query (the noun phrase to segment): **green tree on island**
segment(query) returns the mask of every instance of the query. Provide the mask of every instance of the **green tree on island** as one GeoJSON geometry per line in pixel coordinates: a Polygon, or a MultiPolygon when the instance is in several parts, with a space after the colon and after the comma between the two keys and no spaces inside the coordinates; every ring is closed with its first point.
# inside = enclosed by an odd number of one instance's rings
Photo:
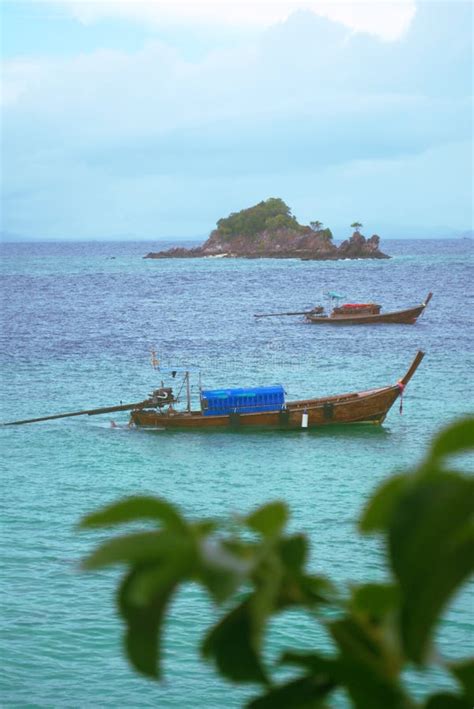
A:
{"type": "Polygon", "coordinates": [[[323,224],[321,221],[317,220],[315,221],[311,221],[309,224],[311,230],[316,233],[326,241],[332,241],[333,235],[329,228],[323,229],[322,230],[323,224]]]}
{"type": "Polygon", "coordinates": [[[300,231],[305,228],[299,224],[286,203],[281,198],[270,198],[251,207],[229,215],[230,216],[218,220],[217,225],[218,232],[224,236],[230,237],[237,236],[254,236],[268,229],[272,230],[285,228],[300,231]]]}
{"type": "Polygon", "coordinates": [[[200,584],[216,605],[224,607],[219,621],[208,630],[201,647],[203,658],[213,662],[222,676],[232,682],[260,684],[262,694],[248,703],[252,709],[304,709],[329,707],[333,692],[344,689],[355,709],[471,709],[474,704],[474,659],[464,659],[458,647],[458,660],[443,661],[433,647],[434,634],[446,606],[474,570],[474,479],[456,468],[461,453],[474,450],[474,419],[466,419],[441,432],[417,469],[395,475],[377,489],[359,519],[359,532],[380,536],[386,564],[386,581],[357,583],[338,590],[330,580],[308,570],[309,542],[306,536],[286,530],[289,513],[285,502],[272,502],[228,523],[220,519],[186,520],[172,504],[155,497],[128,498],[86,517],[80,525],[85,529],[109,527],[132,522],[146,522],[151,528],[106,540],[83,562],[84,569],[97,570],[117,563],[127,567],[119,587],[118,607],[126,626],[125,649],[133,668],[151,678],[162,679],[162,630],[172,597],[183,583],[200,584]],[[299,630],[294,615],[287,618],[287,636],[293,635],[293,643],[272,666],[263,652],[269,623],[276,614],[295,609],[309,613],[333,640],[333,651],[298,649],[299,630]],[[403,675],[409,667],[428,672],[435,662],[449,677],[452,688],[418,700],[410,693],[403,675]],[[292,678],[281,681],[276,673],[282,664],[295,670],[292,678]]]}
{"type": "Polygon", "coordinates": [[[352,227],[350,228],[354,228],[358,233],[359,229],[364,225],[362,223],[356,221],[350,225],[352,227]]]}

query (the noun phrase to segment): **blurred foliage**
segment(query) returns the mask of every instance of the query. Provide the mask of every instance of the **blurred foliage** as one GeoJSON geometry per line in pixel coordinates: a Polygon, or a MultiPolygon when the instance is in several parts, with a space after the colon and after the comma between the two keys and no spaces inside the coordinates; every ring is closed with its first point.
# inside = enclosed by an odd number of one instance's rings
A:
{"type": "Polygon", "coordinates": [[[270,198],[249,208],[240,211],[236,213],[231,213],[228,217],[218,220],[217,224],[218,232],[223,236],[231,237],[234,236],[254,236],[266,230],[289,229],[296,231],[302,231],[306,228],[301,226],[292,214],[290,209],[282,199],[276,198],[270,198]]]}
{"type": "Polygon", "coordinates": [[[413,665],[421,671],[428,669],[436,656],[432,648],[434,632],[450,599],[474,571],[474,479],[454,469],[451,457],[474,447],[474,419],[466,419],[451,426],[436,438],[420,467],[387,480],[372,496],[358,524],[362,534],[377,533],[384,541],[388,571],[387,583],[366,583],[338,592],[330,580],[307,570],[308,540],[304,535],[287,533],[288,508],[284,502],[272,502],[228,525],[219,520],[187,521],[168,501],[140,496],[121,501],[85,518],[80,527],[89,529],[145,520],[153,522],[153,529],[120,536],[102,543],[84,562],[84,568],[94,570],[112,564],[124,564],[127,570],[118,593],[119,610],[126,624],[126,654],[135,669],[150,677],[161,679],[161,630],[170,600],[180,585],[190,581],[201,584],[216,604],[226,606],[218,623],[210,628],[202,643],[202,653],[228,681],[260,683],[262,694],[248,704],[254,709],[329,707],[333,691],[343,688],[357,709],[469,709],[474,705],[474,661],[464,660],[443,665],[457,683],[457,691],[434,694],[421,703],[411,696],[401,678],[402,671],[413,665]],[[269,621],[275,615],[293,607],[312,612],[316,622],[325,625],[336,647],[331,655],[315,648],[313,652],[284,652],[276,668],[265,662],[262,650],[269,621]],[[294,668],[293,679],[279,684],[273,677],[281,665],[294,668]]]}

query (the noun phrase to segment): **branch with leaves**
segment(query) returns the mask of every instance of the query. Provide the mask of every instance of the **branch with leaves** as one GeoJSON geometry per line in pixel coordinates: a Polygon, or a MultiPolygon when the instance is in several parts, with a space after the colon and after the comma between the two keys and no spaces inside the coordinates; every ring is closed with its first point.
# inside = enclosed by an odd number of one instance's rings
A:
{"type": "Polygon", "coordinates": [[[421,706],[425,709],[469,709],[474,704],[474,660],[462,660],[445,666],[458,683],[458,693],[439,693],[418,704],[401,681],[402,670],[414,665],[421,670],[429,668],[434,631],[448,602],[474,571],[474,479],[452,468],[451,457],[474,447],[474,419],[466,419],[448,428],[436,438],[420,468],[389,479],[375,493],[362,515],[358,526],[362,534],[379,534],[384,540],[390,583],[366,583],[338,593],[330,580],[307,570],[309,543],[304,535],[285,532],[289,512],[284,502],[271,502],[229,526],[216,520],[188,521],[172,505],[161,499],[146,497],[128,498],[85,518],[80,527],[89,529],[135,522],[152,522],[153,529],[112,538],[101,545],[83,562],[84,569],[95,570],[115,563],[128,568],[119,588],[119,609],[126,626],[126,651],[133,668],[150,677],[161,679],[161,630],[171,597],[182,583],[200,583],[217,605],[233,605],[208,632],[202,644],[203,658],[213,661],[221,674],[230,681],[261,683],[263,693],[248,704],[253,709],[328,707],[333,691],[344,687],[356,709],[402,709],[421,706]],[[261,652],[271,616],[292,608],[333,611],[316,614],[316,621],[325,625],[334,641],[336,652],[285,652],[279,662],[295,668],[295,678],[281,685],[275,682],[261,652]]]}

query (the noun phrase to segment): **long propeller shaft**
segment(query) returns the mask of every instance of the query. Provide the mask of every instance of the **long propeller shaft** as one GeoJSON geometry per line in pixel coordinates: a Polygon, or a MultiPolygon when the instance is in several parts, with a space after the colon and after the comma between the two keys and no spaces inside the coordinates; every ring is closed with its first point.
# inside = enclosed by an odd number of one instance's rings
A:
{"type": "Polygon", "coordinates": [[[254,317],[257,318],[267,317],[282,316],[301,315],[305,315],[310,313],[313,311],[296,311],[292,312],[273,313],[267,314],[255,314],[254,317]]]}
{"type": "Polygon", "coordinates": [[[36,418],[19,420],[2,423],[0,425],[4,426],[19,425],[27,424],[50,420],[85,415],[96,415],[142,408],[148,405],[150,403],[146,400],[141,402],[117,405],[113,406],[91,409],[45,416],[36,418]]]}

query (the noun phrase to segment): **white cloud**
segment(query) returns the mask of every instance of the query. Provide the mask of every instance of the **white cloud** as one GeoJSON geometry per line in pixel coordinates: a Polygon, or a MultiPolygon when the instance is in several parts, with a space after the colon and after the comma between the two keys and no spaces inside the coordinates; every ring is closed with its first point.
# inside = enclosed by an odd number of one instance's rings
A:
{"type": "Polygon", "coordinates": [[[140,0],[49,0],[68,8],[79,21],[88,24],[106,18],[119,18],[156,26],[184,24],[248,26],[267,27],[286,20],[296,10],[309,10],[316,14],[337,21],[358,32],[367,32],[388,40],[397,39],[406,31],[415,13],[415,0],[372,0],[368,2],[357,0],[165,0],[148,0],[144,2],[140,0]]]}
{"type": "Polygon", "coordinates": [[[470,29],[464,13],[447,13],[430,8],[421,7],[409,32],[400,42],[389,44],[311,14],[295,13],[288,21],[260,33],[250,33],[246,44],[210,50],[185,60],[178,41],[153,41],[134,52],[105,50],[41,59],[17,59],[6,63],[3,70],[4,111],[2,169],[5,182],[4,220],[10,231],[28,232],[28,224],[41,225],[43,233],[64,233],[74,214],[79,234],[84,204],[89,205],[82,233],[130,231],[133,224],[140,234],[203,234],[219,216],[270,195],[283,196],[304,221],[304,209],[317,199],[328,208],[322,218],[333,224],[340,208],[354,219],[356,202],[386,218],[401,223],[400,204],[425,221],[437,200],[455,224],[464,220],[469,198],[459,186],[469,183],[469,159],[463,148],[442,148],[454,139],[464,141],[470,134],[470,29]],[[195,198],[192,224],[188,224],[181,204],[195,198]],[[428,207],[418,195],[431,195],[428,207]]]}

